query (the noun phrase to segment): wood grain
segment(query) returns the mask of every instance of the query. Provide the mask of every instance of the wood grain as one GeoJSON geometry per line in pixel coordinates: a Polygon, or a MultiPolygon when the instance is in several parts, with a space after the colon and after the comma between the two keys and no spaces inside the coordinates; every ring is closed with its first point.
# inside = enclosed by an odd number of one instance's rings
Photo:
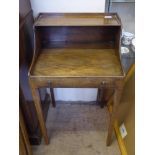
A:
{"type": "Polygon", "coordinates": [[[123,73],[121,69],[121,66],[113,49],[66,49],[43,49],[40,53],[33,70],[32,74],[36,76],[49,76],[56,77],[54,76],[65,77],[73,77],[71,76],[78,77],[101,76],[119,76],[123,75],[123,73]]]}
{"type": "Polygon", "coordinates": [[[81,13],[82,14],[78,13],[79,14],[75,13],[70,14],[64,13],[66,14],[61,13],[57,14],[43,13],[45,14],[40,14],[40,15],[35,23],[35,26],[95,26],[112,25],[116,26],[120,25],[119,19],[118,18],[116,14],[112,14],[94,13],[89,13],[85,14],[81,13]],[[111,16],[111,18],[106,18],[106,16],[111,16]]]}
{"type": "Polygon", "coordinates": [[[36,110],[39,123],[42,134],[44,138],[46,144],[49,144],[49,141],[46,128],[43,114],[41,103],[38,89],[37,89],[33,83],[32,83],[30,79],[29,83],[31,88],[32,95],[34,102],[34,103],[36,110]]]}
{"type": "Polygon", "coordinates": [[[86,27],[80,26],[54,26],[50,27],[50,26],[44,26],[40,27],[36,27],[36,33],[40,35],[40,39],[42,48],[87,48],[107,48],[107,47],[111,48],[115,48],[115,40],[116,36],[115,35],[119,29],[119,27],[111,26],[101,26],[103,27],[97,26],[84,26],[86,27]]]}

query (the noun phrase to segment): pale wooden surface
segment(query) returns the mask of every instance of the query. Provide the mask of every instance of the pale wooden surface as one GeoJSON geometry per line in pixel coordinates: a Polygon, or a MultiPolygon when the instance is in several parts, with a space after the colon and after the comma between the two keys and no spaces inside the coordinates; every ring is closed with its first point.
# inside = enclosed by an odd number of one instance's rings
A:
{"type": "Polygon", "coordinates": [[[37,76],[66,77],[90,77],[95,76],[93,77],[116,76],[122,76],[123,74],[120,63],[117,56],[116,57],[114,49],[44,49],[39,53],[41,53],[38,57],[31,74],[37,76]]]}
{"type": "Polygon", "coordinates": [[[115,26],[120,25],[118,18],[116,15],[117,14],[109,14],[107,15],[113,17],[108,19],[106,14],[88,14],[75,14],[77,13],[69,14],[49,14],[43,13],[45,14],[41,14],[35,23],[35,26],[99,26],[108,25],[115,26]]]}

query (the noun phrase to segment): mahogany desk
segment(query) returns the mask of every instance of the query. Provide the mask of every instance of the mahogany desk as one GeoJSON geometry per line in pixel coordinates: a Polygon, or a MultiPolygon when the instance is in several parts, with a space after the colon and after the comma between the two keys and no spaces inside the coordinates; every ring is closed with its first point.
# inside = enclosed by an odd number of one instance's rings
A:
{"type": "Polygon", "coordinates": [[[108,132],[107,145],[110,145],[113,129],[113,123],[117,116],[117,109],[121,95],[123,87],[123,80],[125,75],[122,66],[120,59],[120,44],[121,26],[121,22],[117,14],[113,13],[109,14],[98,14],[94,13],[80,14],[63,14],[41,13],[38,17],[34,25],[35,42],[35,46],[33,58],[31,66],[29,70],[29,80],[35,105],[40,126],[46,144],[50,143],[49,142],[47,132],[42,111],[38,89],[42,87],[59,88],[96,88],[103,87],[110,88],[114,89],[114,103],[113,112],[111,116],[108,132]]]}

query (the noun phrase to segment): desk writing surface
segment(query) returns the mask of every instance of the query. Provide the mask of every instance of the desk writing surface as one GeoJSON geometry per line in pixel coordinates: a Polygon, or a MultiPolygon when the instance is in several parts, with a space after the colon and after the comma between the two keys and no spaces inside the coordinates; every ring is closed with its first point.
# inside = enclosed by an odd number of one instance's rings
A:
{"type": "Polygon", "coordinates": [[[67,14],[69,13],[62,14],[64,13],[53,14],[43,13],[45,14],[40,14],[36,22],[35,21],[35,26],[104,26],[108,25],[113,26],[120,26],[121,24],[119,20],[117,15],[115,14],[108,14],[108,15],[101,13],[92,13],[94,14],[88,13],[81,13],[75,14],[77,13],[67,14]]]}
{"type": "Polygon", "coordinates": [[[117,57],[114,49],[69,49],[61,48],[63,49],[56,48],[54,49],[42,49],[35,63],[32,71],[32,75],[37,76],[41,76],[62,77],[91,77],[96,76],[94,77],[100,76],[98,77],[111,76],[122,76],[123,74],[120,62],[117,57]]]}

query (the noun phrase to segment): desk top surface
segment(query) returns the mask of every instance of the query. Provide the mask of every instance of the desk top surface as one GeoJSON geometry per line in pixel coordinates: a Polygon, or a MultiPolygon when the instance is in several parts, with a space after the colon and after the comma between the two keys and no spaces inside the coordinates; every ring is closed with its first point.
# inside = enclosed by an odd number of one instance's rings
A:
{"type": "Polygon", "coordinates": [[[40,13],[36,21],[35,22],[35,26],[120,26],[121,24],[121,22],[117,14],[115,13],[80,13],[40,13]]]}
{"type": "Polygon", "coordinates": [[[115,53],[114,49],[42,49],[35,63],[31,72],[31,75],[35,76],[39,76],[64,77],[97,77],[116,76],[123,76],[123,73],[120,62],[115,54],[115,53]]]}

